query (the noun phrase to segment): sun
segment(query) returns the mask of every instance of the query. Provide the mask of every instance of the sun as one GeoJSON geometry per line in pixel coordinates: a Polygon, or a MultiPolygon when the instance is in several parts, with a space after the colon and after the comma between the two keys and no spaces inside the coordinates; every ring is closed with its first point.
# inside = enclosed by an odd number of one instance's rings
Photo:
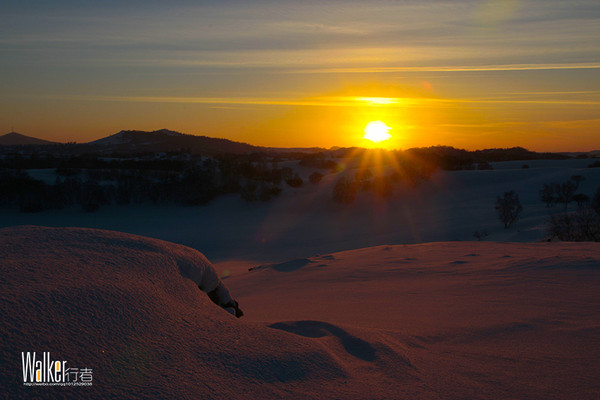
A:
{"type": "Polygon", "coordinates": [[[374,143],[378,143],[389,139],[393,136],[389,132],[392,128],[388,126],[382,121],[372,121],[365,125],[363,138],[371,141],[374,143]]]}

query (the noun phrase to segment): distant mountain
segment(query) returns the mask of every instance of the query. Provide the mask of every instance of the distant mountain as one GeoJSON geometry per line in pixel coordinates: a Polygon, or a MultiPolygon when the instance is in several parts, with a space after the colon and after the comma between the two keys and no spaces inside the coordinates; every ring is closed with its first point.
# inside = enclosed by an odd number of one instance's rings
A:
{"type": "Polygon", "coordinates": [[[94,141],[87,143],[87,145],[98,147],[104,152],[122,152],[129,153],[152,152],[160,152],[184,150],[194,154],[212,155],[219,154],[240,154],[261,149],[262,148],[243,143],[229,140],[185,134],[165,129],[155,131],[150,131],[124,130],[110,136],[94,141]]]}
{"type": "Polygon", "coordinates": [[[44,145],[55,144],[57,143],[40,139],[23,135],[15,132],[12,132],[7,134],[0,136],[0,145],[4,146],[27,145],[44,145]]]}

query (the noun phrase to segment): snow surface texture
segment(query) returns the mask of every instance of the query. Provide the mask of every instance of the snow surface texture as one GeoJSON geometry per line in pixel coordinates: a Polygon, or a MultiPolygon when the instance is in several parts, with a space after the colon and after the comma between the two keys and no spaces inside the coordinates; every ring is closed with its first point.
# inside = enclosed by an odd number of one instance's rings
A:
{"type": "Polygon", "coordinates": [[[250,271],[241,261],[225,283],[247,313],[240,321],[212,303],[182,271],[207,261],[197,251],[175,244],[121,233],[77,228],[16,227],[0,230],[0,317],[0,357],[2,364],[0,392],[4,398],[223,399],[330,399],[473,399],[536,398],[553,399],[598,398],[600,393],[600,245],[575,243],[508,244],[475,242],[382,246],[292,260],[277,264],[257,265],[250,271]],[[27,387],[22,385],[21,351],[50,351],[54,359],[67,360],[71,367],[93,368],[93,387],[27,387]]]}

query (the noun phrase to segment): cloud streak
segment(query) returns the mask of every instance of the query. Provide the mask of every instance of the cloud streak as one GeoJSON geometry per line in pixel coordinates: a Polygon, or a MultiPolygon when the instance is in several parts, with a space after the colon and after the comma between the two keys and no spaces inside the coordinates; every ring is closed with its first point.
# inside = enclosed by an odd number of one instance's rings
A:
{"type": "MultiPolygon", "coordinates": [[[[265,135],[256,127],[285,126],[302,133],[318,125],[322,132],[330,132],[340,126],[348,132],[363,118],[394,118],[429,134],[428,140],[436,142],[433,125],[452,129],[453,136],[462,128],[473,138],[475,128],[509,131],[553,116],[575,121],[595,117],[600,103],[600,3],[596,0],[445,0],[301,1],[279,0],[233,1],[171,0],[80,2],[72,0],[9,2],[3,7],[3,23],[0,27],[0,72],[4,96],[0,101],[0,119],[25,127],[37,122],[40,132],[52,124],[77,132],[94,129],[122,129],[121,124],[137,125],[139,118],[158,121],[160,127],[172,120],[182,130],[195,130],[198,123],[207,128],[206,134],[224,136],[232,133],[265,135]],[[103,125],[84,126],[84,116],[103,125]],[[77,110],[77,118],[71,118],[73,108],[77,110]]],[[[581,132],[594,132],[581,124],[581,132]]]]}
{"type": "Polygon", "coordinates": [[[43,95],[38,97],[55,100],[115,102],[138,103],[168,103],[191,104],[224,105],[253,106],[286,106],[309,107],[364,107],[399,108],[427,107],[429,108],[458,106],[462,104],[497,104],[582,105],[591,106],[600,105],[600,100],[554,99],[485,98],[446,99],[429,97],[368,97],[346,96],[325,96],[302,99],[269,97],[203,97],[169,96],[121,96],[99,95],[43,95]]]}
{"type": "Polygon", "coordinates": [[[308,68],[291,70],[286,72],[293,73],[387,73],[410,72],[479,72],[512,71],[559,70],[596,69],[600,69],[600,63],[542,63],[538,64],[516,64],[478,65],[446,66],[414,66],[380,67],[359,67],[337,68],[318,68],[312,69],[308,68]]]}

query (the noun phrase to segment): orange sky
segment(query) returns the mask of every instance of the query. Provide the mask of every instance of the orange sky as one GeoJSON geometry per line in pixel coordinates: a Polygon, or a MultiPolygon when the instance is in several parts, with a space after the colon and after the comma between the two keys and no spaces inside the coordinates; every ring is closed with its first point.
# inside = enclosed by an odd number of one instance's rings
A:
{"type": "Polygon", "coordinates": [[[596,1],[578,0],[572,2],[523,0],[368,2],[338,2],[238,1],[203,4],[185,1],[144,3],[108,1],[93,5],[64,1],[27,6],[19,2],[7,5],[5,23],[0,29],[0,79],[4,90],[0,102],[0,128],[49,140],[87,142],[127,129],[152,130],[166,128],[186,133],[228,138],[257,145],[293,147],[371,146],[362,136],[367,122],[380,119],[390,127],[391,140],[379,144],[388,148],[446,145],[470,149],[520,146],[539,151],[571,151],[600,149],[600,6],[596,1]]]}

